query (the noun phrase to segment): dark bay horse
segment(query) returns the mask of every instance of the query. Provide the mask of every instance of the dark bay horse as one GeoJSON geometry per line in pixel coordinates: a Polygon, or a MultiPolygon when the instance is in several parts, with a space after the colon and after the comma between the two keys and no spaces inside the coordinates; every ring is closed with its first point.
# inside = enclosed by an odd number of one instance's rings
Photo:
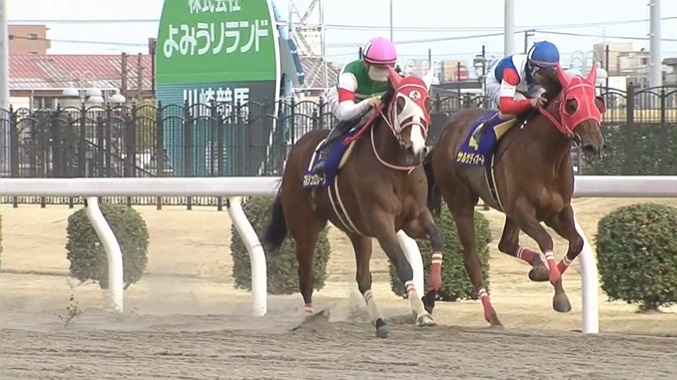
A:
{"type": "Polygon", "coordinates": [[[390,331],[372,295],[371,284],[370,260],[372,253],[372,238],[376,238],[395,268],[408,293],[408,298],[418,326],[431,326],[435,324],[432,315],[435,293],[440,288],[443,237],[427,207],[427,181],[421,164],[429,149],[425,144],[430,118],[431,100],[428,95],[433,73],[420,78],[412,76],[403,78],[390,68],[390,90],[385,94],[381,105],[362,128],[350,132],[328,147],[324,177],[313,176],[310,170],[316,158],[316,148],[327,138],[328,130],[314,130],[302,136],[289,152],[280,187],[272,208],[272,219],[262,239],[265,250],[270,253],[276,252],[288,233],[295,239],[300,289],[308,316],[312,315],[313,274],[312,267],[318,236],[328,221],[347,234],[354,248],[356,261],[356,279],[378,337],[388,337],[390,331]],[[412,268],[398,242],[397,233],[401,229],[413,238],[429,238],[433,249],[433,263],[428,283],[428,290],[424,296],[418,295],[414,286],[412,268]]]}
{"type": "Polygon", "coordinates": [[[571,305],[562,286],[561,275],[582,250],[584,242],[575,227],[574,214],[571,204],[574,187],[574,175],[571,155],[572,145],[580,146],[587,161],[601,161],[604,143],[600,128],[601,115],[605,110],[603,101],[595,93],[596,69],[592,68],[586,79],[580,76],[571,78],[557,65],[556,70],[557,78],[545,88],[546,104],[526,116],[494,122],[494,128],[477,142],[471,136],[480,119],[485,120],[499,116],[496,111],[476,108],[464,109],[451,116],[431,154],[432,178],[428,177],[431,192],[437,198],[431,201],[430,208],[438,208],[443,198],[457,225],[457,229],[462,246],[466,270],[482,303],[485,319],[493,326],[501,326],[484,285],[480,264],[476,252],[474,232],[474,208],[480,197],[490,206],[506,214],[504,229],[498,247],[501,252],[522,259],[533,266],[528,277],[533,281],[550,281],[554,287],[553,308],[561,313],[571,311],[571,305]],[[566,256],[557,264],[553,252],[553,241],[540,222],[552,228],[570,243],[566,256]],[[535,240],[539,246],[541,253],[519,245],[520,229],[535,240]]]}

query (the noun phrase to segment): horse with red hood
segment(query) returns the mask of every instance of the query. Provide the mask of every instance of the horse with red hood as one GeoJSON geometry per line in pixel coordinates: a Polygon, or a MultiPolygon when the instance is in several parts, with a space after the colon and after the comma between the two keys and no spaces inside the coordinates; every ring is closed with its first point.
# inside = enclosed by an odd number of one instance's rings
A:
{"type": "Polygon", "coordinates": [[[579,76],[569,77],[557,63],[552,79],[545,81],[545,104],[516,118],[494,123],[477,141],[473,132],[498,116],[498,111],[476,108],[463,109],[449,118],[434,148],[430,162],[432,176],[428,176],[431,209],[438,210],[443,199],[455,220],[462,247],[465,267],[483,306],[485,319],[493,326],[502,326],[483,283],[481,265],[476,253],[474,223],[474,207],[480,198],[488,205],[504,213],[506,218],[498,249],[502,252],[525,261],[532,266],[528,277],[533,281],[549,281],[554,287],[553,308],[561,313],[571,311],[571,305],[563,288],[561,276],[583,249],[583,239],[577,231],[571,202],[574,190],[574,174],[571,153],[573,146],[579,147],[587,161],[601,161],[605,143],[600,128],[602,113],[606,111],[603,100],[595,94],[596,69],[594,65],[586,78],[579,76]],[[553,240],[541,223],[542,221],[569,242],[566,255],[557,263],[554,252],[553,240]],[[539,247],[539,251],[520,245],[519,240],[520,230],[535,240],[539,247]]]}

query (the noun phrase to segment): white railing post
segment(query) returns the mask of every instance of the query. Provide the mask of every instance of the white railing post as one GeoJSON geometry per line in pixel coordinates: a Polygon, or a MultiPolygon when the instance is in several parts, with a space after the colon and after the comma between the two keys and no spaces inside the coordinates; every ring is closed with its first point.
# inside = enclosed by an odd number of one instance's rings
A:
{"type": "Polygon", "coordinates": [[[255,316],[264,316],[267,312],[267,276],[266,257],[258,237],[254,229],[247,218],[242,208],[241,201],[241,197],[232,197],[228,199],[228,208],[232,223],[245,245],[250,256],[251,268],[252,308],[252,314],[255,316]]]}
{"type": "Polygon", "coordinates": [[[579,257],[580,262],[582,289],[581,287],[582,299],[582,333],[587,334],[594,334],[599,333],[599,318],[598,291],[599,287],[598,272],[596,261],[592,248],[574,214],[575,225],[576,229],[583,239],[584,243],[583,249],[579,257]]]}
{"type": "Polygon", "coordinates": [[[422,257],[418,246],[415,240],[410,237],[401,229],[397,234],[398,241],[406,256],[413,270],[413,280],[416,291],[419,296],[425,295],[424,286],[424,274],[422,257]]]}
{"type": "Polygon", "coordinates": [[[123,262],[121,250],[118,242],[112,230],[103,215],[99,207],[98,201],[98,197],[91,196],[85,198],[85,210],[87,216],[104,247],[107,256],[108,274],[108,307],[115,312],[123,312],[123,307],[124,289],[123,262]]]}

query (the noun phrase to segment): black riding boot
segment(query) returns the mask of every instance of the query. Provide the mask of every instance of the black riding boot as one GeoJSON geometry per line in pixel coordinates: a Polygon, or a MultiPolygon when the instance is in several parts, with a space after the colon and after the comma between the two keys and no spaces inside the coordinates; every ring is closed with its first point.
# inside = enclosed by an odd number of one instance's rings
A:
{"type": "Polygon", "coordinates": [[[349,123],[339,122],[331,129],[324,142],[316,151],[317,154],[319,154],[319,159],[316,165],[312,168],[311,173],[313,175],[323,175],[325,170],[326,150],[328,146],[332,144],[335,137],[342,133],[343,129],[342,127],[349,123]]]}

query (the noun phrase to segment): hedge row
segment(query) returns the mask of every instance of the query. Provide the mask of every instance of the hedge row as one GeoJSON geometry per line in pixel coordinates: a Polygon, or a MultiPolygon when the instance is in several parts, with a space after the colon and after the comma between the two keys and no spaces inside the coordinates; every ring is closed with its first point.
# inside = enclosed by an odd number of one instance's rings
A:
{"type": "Polygon", "coordinates": [[[602,130],[607,146],[606,156],[599,164],[590,164],[586,162],[581,162],[582,175],[677,175],[677,154],[675,150],[677,146],[677,124],[667,124],[663,125],[632,125],[604,126],[602,130]]]}
{"type": "Polygon", "coordinates": [[[645,203],[619,208],[601,218],[598,224],[598,230],[595,238],[598,264],[602,288],[607,294],[610,300],[623,300],[630,304],[638,304],[641,310],[654,311],[660,306],[665,306],[677,303],[677,208],[659,204],[645,203]]]}
{"type": "MultiPolygon", "coordinates": [[[[288,236],[277,253],[266,252],[267,270],[267,286],[269,294],[291,294],[299,291],[298,270],[294,240],[288,236]]],[[[235,280],[235,287],[242,289],[251,290],[251,274],[249,253],[234,226],[231,226],[231,253],[233,260],[233,266],[232,275],[235,280]]],[[[262,235],[270,219],[272,203],[274,199],[270,197],[251,197],[243,205],[244,212],[258,236],[262,235]]],[[[317,291],[323,288],[327,277],[326,268],[330,255],[331,247],[327,236],[328,232],[328,226],[320,234],[313,263],[314,287],[317,291]]]]}
{"type": "MultiPolygon", "coordinates": [[[[70,262],[70,275],[83,282],[94,281],[98,283],[102,289],[108,288],[108,273],[107,256],[103,245],[86,214],[86,209],[82,208],[69,216],[67,228],[67,242],[65,247],[67,252],[67,258],[70,262]]],[[[149,236],[146,224],[141,215],[133,208],[121,205],[105,204],[99,204],[101,211],[117,239],[122,252],[125,288],[140,280],[146,267],[149,236]]]]}

